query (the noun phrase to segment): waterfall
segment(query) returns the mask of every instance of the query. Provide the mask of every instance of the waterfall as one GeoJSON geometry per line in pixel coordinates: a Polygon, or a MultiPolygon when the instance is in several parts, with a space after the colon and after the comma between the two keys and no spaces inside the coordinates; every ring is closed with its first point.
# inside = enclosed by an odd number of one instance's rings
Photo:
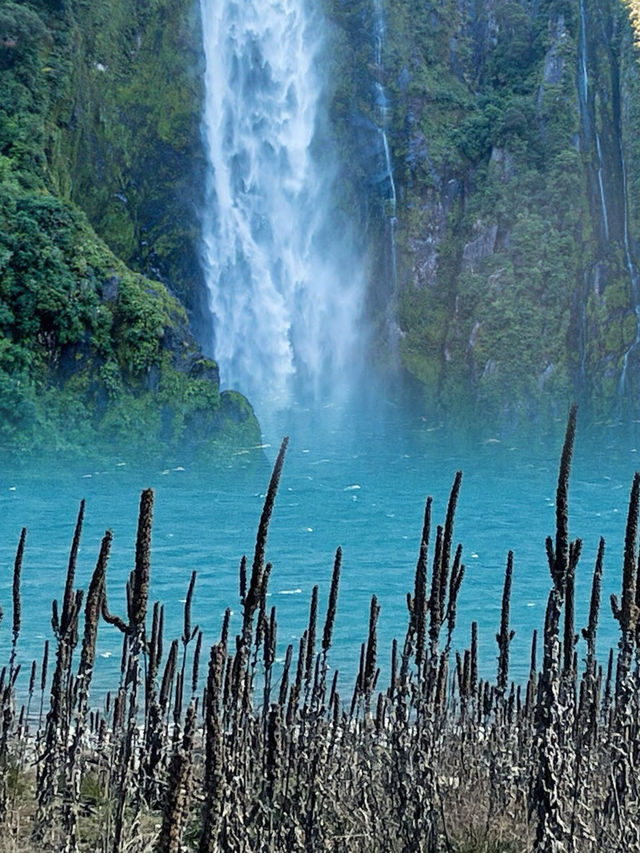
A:
{"type": "Polygon", "coordinates": [[[605,241],[609,241],[609,218],[603,176],[603,161],[600,138],[595,118],[592,129],[589,114],[589,90],[588,61],[587,26],[585,0],[580,0],[580,72],[578,88],[585,140],[594,140],[597,158],[597,180],[601,205],[603,232],[605,241]]]}
{"type": "MultiPolygon", "coordinates": [[[[610,198],[620,198],[622,231],[621,240],[629,282],[632,304],[636,319],[636,327],[633,341],[623,354],[618,389],[619,404],[623,401],[628,386],[628,370],[630,357],[640,348],[640,278],[637,267],[632,257],[629,234],[627,173],[619,115],[615,121],[615,132],[617,139],[617,152],[620,180],[610,176],[610,198]]],[[[584,137],[588,144],[593,142],[597,160],[596,176],[602,214],[602,229],[605,243],[609,243],[611,232],[603,175],[603,154],[595,114],[592,121],[590,115],[589,92],[587,18],[584,0],[580,0],[580,67],[578,81],[578,88],[584,137]]],[[[601,19],[603,13],[599,10],[601,19]]]]}
{"type": "Polygon", "coordinates": [[[636,351],[640,345],[640,280],[637,268],[632,258],[630,247],[628,220],[628,205],[627,174],[621,133],[619,129],[618,136],[622,179],[623,199],[623,241],[626,264],[629,276],[636,323],[636,327],[634,340],[623,356],[622,367],[619,385],[619,395],[622,397],[627,389],[627,369],[630,355],[636,351]]]}
{"type": "Polygon", "coordinates": [[[336,157],[323,133],[324,78],[321,72],[324,23],[317,4],[307,0],[200,0],[206,68],[203,130],[209,164],[206,208],[203,214],[203,260],[212,319],[212,347],[224,385],[242,390],[261,410],[288,407],[293,400],[331,397],[346,385],[354,374],[360,324],[363,284],[347,226],[331,206],[336,157]]]}
{"type": "Polygon", "coordinates": [[[375,84],[375,100],[377,128],[380,138],[383,167],[383,171],[380,180],[383,186],[383,191],[385,202],[385,214],[389,224],[391,264],[393,293],[397,292],[397,266],[395,233],[397,221],[397,198],[390,151],[387,133],[389,108],[385,90],[382,84],[381,80],[384,69],[382,56],[385,34],[385,24],[382,0],[374,0],[374,69],[377,78],[375,84]]]}

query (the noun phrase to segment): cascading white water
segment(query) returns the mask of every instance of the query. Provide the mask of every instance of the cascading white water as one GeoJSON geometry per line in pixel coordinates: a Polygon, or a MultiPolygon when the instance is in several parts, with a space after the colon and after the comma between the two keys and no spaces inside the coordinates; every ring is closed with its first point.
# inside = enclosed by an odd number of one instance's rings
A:
{"type": "Polygon", "coordinates": [[[323,23],[317,4],[306,0],[200,0],[206,65],[204,127],[209,163],[209,181],[206,210],[203,217],[204,261],[213,327],[213,352],[219,364],[222,384],[245,392],[261,411],[287,406],[295,398],[325,398],[341,390],[353,374],[360,323],[363,286],[347,230],[331,209],[335,158],[318,140],[324,81],[320,72],[323,23]]]}

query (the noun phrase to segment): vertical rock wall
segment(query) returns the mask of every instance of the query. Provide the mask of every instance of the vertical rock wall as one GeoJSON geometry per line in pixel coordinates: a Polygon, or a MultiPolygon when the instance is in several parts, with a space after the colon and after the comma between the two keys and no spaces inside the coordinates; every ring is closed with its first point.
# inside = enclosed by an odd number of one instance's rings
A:
{"type": "MultiPolygon", "coordinates": [[[[388,129],[398,190],[398,241],[400,350],[404,367],[420,381],[428,409],[435,415],[468,412],[513,423],[565,412],[568,397],[580,397],[598,416],[640,408],[637,264],[639,162],[638,155],[638,61],[627,7],[616,0],[529,3],[516,0],[488,0],[435,3],[386,0],[385,85],[393,112],[388,129]]],[[[353,36],[367,26],[365,13],[349,17],[334,3],[335,20],[353,36]]],[[[366,116],[362,87],[352,106],[366,116]]]]}

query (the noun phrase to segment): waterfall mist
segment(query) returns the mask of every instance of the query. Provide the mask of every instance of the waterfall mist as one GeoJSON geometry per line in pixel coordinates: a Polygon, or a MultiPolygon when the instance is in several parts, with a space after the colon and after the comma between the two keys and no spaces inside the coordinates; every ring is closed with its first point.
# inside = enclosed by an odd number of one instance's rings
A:
{"type": "Polygon", "coordinates": [[[302,0],[201,0],[206,68],[204,130],[209,166],[206,209],[203,215],[203,256],[212,320],[212,352],[219,364],[222,384],[244,392],[256,407],[259,415],[289,406],[293,401],[332,400],[356,384],[358,353],[364,353],[362,321],[363,282],[349,224],[332,203],[337,160],[323,117],[324,73],[322,69],[324,20],[317,6],[302,0]]]}

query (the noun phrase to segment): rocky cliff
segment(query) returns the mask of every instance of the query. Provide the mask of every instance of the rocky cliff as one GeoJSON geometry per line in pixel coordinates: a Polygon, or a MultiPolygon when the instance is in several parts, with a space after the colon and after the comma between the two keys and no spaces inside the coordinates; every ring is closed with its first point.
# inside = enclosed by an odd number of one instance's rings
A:
{"type": "MultiPolygon", "coordinates": [[[[640,413],[640,82],[630,9],[618,0],[441,0],[323,0],[327,18],[328,120],[343,163],[338,206],[358,224],[367,253],[368,311],[375,324],[375,359],[386,368],[398,364],[416,380],[429,413],[438,417],[454,413],[510,423],[564,414],[568,398],[579,398],[597,417],[640,413]]],[[[190,332],[205,337],[206,309],[198,245],[205,164],[200,132],[203,64],[198,6],[190,0],[32,0],[20,3],[0,2],[0,380],[1,440],[4,447],[93,443],[95,437],[204,442],[229,435],[257,438],[257,426],[247,402],[232,393],[220,395],[215,364],[203,357],[190,332]]]]}
{"type": "Polygon", "coordinates": [[[202,316],[197,214],[203,170],[199,129],[201,102],[200,40],[196,7],[183,0],[112,0],[104,4],[79,0],[34,0],[0,3],[0,446],[4,449],[93,448],[97,444],[150,450],[161,446],[189,448],[207,455],[218,447],[258,441],[259,430],[249,404],[235,392],[220,393],[217,366],[203,355],[190,331],[202,316]]]}
{"type": "MultiPolygon", "coordinates": [[[[490,419],[515,422],[564,412],[568,397],[580,398],[597,416],[640,410],[640,287],[637,267],[640,203],[639,67],[628,8],[617,0],[574,0],[565,2],[502,0],[423,2],[388,0],[382,5],[385,25],[381,62],[374,62],[377,4],[372,0],[356,4],[328,3],[336,45],[346,44],[332,103],[336,125],[350,154],[363,164],[381,156],[375,140],[382,120],[376,110],[376,87],[383,85],[390,111],[386,123],[397,196],[395,228],[397,283],[387,274],[374,277],[374,309],[380,318],[394,312],[398,322],[397,346],[402,364],[419,382],[431,413],[474,412],[490,419]]],[[[370,200],[361,220],[377,231],[378,252],[389,254],[389,196],[382,183],[351,175],[350,185],[370,200]]]]}

